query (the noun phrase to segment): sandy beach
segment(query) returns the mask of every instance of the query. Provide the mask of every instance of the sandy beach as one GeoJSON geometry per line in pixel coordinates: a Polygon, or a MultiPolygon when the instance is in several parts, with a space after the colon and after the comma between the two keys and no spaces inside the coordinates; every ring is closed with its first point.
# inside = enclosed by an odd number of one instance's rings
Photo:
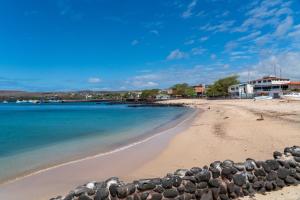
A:
{"type": "MultiPolygon", "coordinates": [[[[300,145],[300,102],[289,102],[277,100],[267,101],[239,100],[196,100],[178,100],[166,101],[162,103],[184,103],[189,106],[203,110],[184,125],[177,127],[177,131],[166,132],[134,146],[119,152],[103,156],[97,156],[64,165],[0,186],[0,199],[12,200],[21,198],[34,200],[47,199],[56,195],[63,195],[73,188],[89,181],[104,180],[112,176],[117,176],[127,182],[142,178],[161,177],[180,168],[190,168],[196,166],[201,167],[217,160],[230,159],[236,161],[243,161],[248,158],[259,160],[264,160],[272,157],[272,153],[276,150],[282,151],[286,146],[300,145]],[[262,115],[264,120],[258,120],[262,115]]],[[[266,196],[258,195],[254,199],[300,199],[300,186],[296,187],[289,187],[266,196]]]]}
{"type": "MultiPolygon", "coordinates": [[[[236,161],[243,161],[248,158],[252,158],[258,160],[270,159],[272,154],[276,150],[283,151],[284,147],[300,144],[300,102],[289,102],[277,100],[267,101],[239,100],[214,100],[210,101],[204,100],[171,100],[163,103],[184,103],[190,106],[206,109],[197,117],[189,128],[176,136],[162,153],[133,173],[125,177],[129,180],[141,177],[151,177],[162,176],[169,172],[173,172],[179,168],[190,168],[196,166],[203,166],[217,160],[230,159],[236,161]],[[264,120],[257,121],[262,113],[264,120]]],[[[280,191],[272,193],[272,199],[296,199],[300,198],[300,186],[293,188],[286,188],[280,191]]],[[[257,199],[271,199],[267,196],[257,195],[257,199]]]]}

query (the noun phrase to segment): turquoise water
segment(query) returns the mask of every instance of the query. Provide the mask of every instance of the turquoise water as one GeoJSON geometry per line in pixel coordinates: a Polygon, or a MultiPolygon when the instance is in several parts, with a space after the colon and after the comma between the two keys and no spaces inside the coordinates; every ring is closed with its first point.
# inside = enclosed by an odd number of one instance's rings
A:
{"type": "Polygon", "coordinates": [[[180,117],[189,112],[188,108],[168,107],[155,108],[151,107],[130,108],[125,105],[110,105],[90,103],[72,103],[68,104],[0,104],[0,181],[2,181],[48,166],[74,159],[80,158],[95,153],[104,152],[116,148],[148,134],[155,129],[164,126],[169,122],[180,117]]]}

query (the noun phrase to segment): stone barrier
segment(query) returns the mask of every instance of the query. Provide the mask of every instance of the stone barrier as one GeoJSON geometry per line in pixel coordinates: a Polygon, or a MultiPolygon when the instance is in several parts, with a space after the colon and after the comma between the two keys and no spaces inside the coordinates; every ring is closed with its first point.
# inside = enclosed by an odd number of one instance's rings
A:
{"type": "Polygon", "coordinates": [[[116,177],[111,178],[103,182],[91,182],[76,188],[64,197],[60,196],[50,199],[53,200],[115,200],[119,199],[134,200],[155,200],[170,199],[187,200],[191,199],[208,200],[227,200],[245,196],[252,196],[256,193],[263,193],[281,189],[281,188],[292,185],[296,185],[300,183],[300,146],[286,147],[283,153],[277,151],[273,153],[273,159],[262,161],[256,161],[252,159],[248,159],[244,162],[236,163],[230,160],[226,160],[222,162],[216,161],[202,168],[194,167],[189,170],[185,169],[178,169],[174,174],[168,174],[163,178],[141,179],[128,184],[121,181],[116,177]]]}

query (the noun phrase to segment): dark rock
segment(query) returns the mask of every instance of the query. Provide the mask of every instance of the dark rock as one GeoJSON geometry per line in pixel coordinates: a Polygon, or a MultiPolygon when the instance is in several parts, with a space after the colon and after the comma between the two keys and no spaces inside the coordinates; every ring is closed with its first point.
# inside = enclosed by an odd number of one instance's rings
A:
{"type": "Polygon", "coordinates": [[[133,196],[133,199],[136,200],[140,200],[141,199],[139,195],[135,193],[133,196]]]}
{"type": "Polygon", "coordinates": [[[279,163],[275,160],[267,160],[265,163],[269,166],[271,170],[275,170],[276,171],[279,167],[279,163]]]}
{"type": "Polygon", "coordinates": [[[179,194],[183,194],[185,190],[185,187],[183,186],[179,186],[177,189],[177,190],[179,194]]]}
{"type": "Polygon", "coordinates": [[[268,181],[273,181],[277,179],[278,177],[276,172],[272,170],[272,171],[269,172],[266,178],[268,181]]]}
{"type": "Polygon", "coordinates": [[[189,170],[187,172],[186,170],[185,176],[193,176],[193,172],[189,170]]]}
{"type": "Polygon", "coordinates": [[[109,195],[109,192],[107,188],[99,188],[96,193],[94,199],[95,200],[102,200],[106,199],[109,195]]]}
{"type": "Polygon", "coordinates": [[[189,181],[184,184],[185,188],[185,192],[190,193],[195,193],[196,189],[196,185],[193,183],[189,181]]]}
{"type": "Polygon", "coordinates": [[[93,200],[91,198],[84,194],[81,194],[78,199],[79,200],[93,200]]]}
{"type": "Polygon", "coordinates": [[[213,178],[218,178],[219,177],[221,173],[219,169],[211,167],[210,168],[209,171],[210,169],[211,173],[213,178]]]}
{"type": "Polygon", "coordinates": [[[229,193],[234,193],[234,185],[235,187],[234,183],[230,182],[228,183],[227,184],[227,188],[229,193]]]}
{"type": "Polygon", "coordinates": [[[128,195],[129,195],[133,194],[136,190],[136,186],[133,184],[127,184],[126,186],[128,195]]]}
{"type": "Polygon", "coordinates": [[[161,200],[162,199],[162,195],[159,193],[153,193],[149,195],[151,196],[147,198],[150,200],[161,200]]]}
{"type": "MultiPolygon", "coordinates": [[[[127,196],[126,199],[127,200],[133,200],[135,199],[131,196],[127,196]]],[[[109,200],[108,198],[107,200],[109,200]]]]}
{"type": "Polygon", "coordinates": [[[236,174],[234,175],[233,176],[233,180],[236,185],[241,186],[244,184],[246,184],[246,178],[244,174],[236,174]]]}
{"type": "Polygon", "coordinates": [[[243,193],[242,188],[236,185],[234,185],[234,193],[235,193],[237,197],[243,197],[243,193]]]}
{"type": "Polygon", "coordinates": [[[262,166],[265,172],[269,173],[271,170],[270,166],[265,162],[262,162],[262,166]]]}
{"type": "Polygon", "coordinates": [[[285,182],[281,179],[277,178],[279,179],[276,179],[276,183],[277,187],[283,188],[285,186],[285,182]]]}
{"type": "Polygon", "coordinates": [[[266,172],[262,169],[255,169],[254,171],[254,175],[257,176],[263,177],[266,176],[266,172]]]}
{"type": "Polygon", "coordinates": [[[289,169],[283,168],[279,168],[281,169],[278,169],[277,173],[279,178],[284,179],[290,174],[290,173],[289,169]]]}
{"type": "Polygon", "coordinates": [[[297,180],[294,178],[290,176],[287,176],[285,179],[285,183],[289,185],[291,185],[297,183],[297,180]]]}
{"type": "Polygon", "coordinates": [[[226,195],[228,194],[221,194],[219,195],[220,199],[221,200],[230,200],[230,198],[226,195]]]}
{"type": "Polygon", "coordinates": [[[186,169],[179,169],[175,171],[174,175],[176,175],[180,177],[186,176],[185,175],[188,170],[186,169]]]}
{"type": "Polygon", "coordinates": [[[184,180],[190,181],[194,183],[198,182],[197,181],[197,179],[193,176],[186,176],[181,179],[184,180]]]}
{"type": "Polygon", "coordinates": [[[162,187],[166,189],[168,189],[172,188],[173,184],[173,183],[172,179],[169,179],[166,178],[162,179],[162,187]]]}
{"type": "Polygon", "coordinates": [[[269,191],[273,190],[273,184],[271,182],[267,181],[265,184],[265,187],[267,191],[269,191]]]}
{"type": "Polygon", "coordinates": [[[264,187],[264,182],[262,181],[257,181],[253,183],[253,189],[255,189],[257,191],[262,188],[264,187]]]}
{"type": "Polygon", "coordinates": [[[167,198],[174,198],[178,196],[179,194],[179,192],[175,189],[168,189],[164,191],[163,196],[167,198]]]}
{"type": "Polygon", "coordinates": [[[158,193],[162,193],[164,190],[165,189],[161,186],[157,186],[153,191],[158,193]]]}
{"type": "Polygon", "coordinates": [[[140,181],[138,184],[138,189],[141,191],[151,190],[155,188],[156,186],[155,184],[150,181],[140,181]]]}
{"type": "Polygon", "coordinates": [[[208,183],[211,187],[213,187],[218,188],[220,184],[218,179],[210,179],[208,183]]]}
{"type": "Polygon", "coordinates": [[[111,184],[109,188],[109,189],[111,196],[115,197],[117,194],[117,190],[118,186],[115,184],[111,184]]]}
{"type": "Polygon", "coordinates": [[[125,198],[127,195],[127,188],[124,186],[119,186],[121,187],[117,187],[117,196],[120,198],[125,198]]]}
{"type": "Polygon", "coordinates": [[[291,153],[293,156],[300,157],[300,148],[298,147],[295,148],[294,147],[291,153]]]}
{"type": "Polygon", "coordinates": [[[226,160],[222,162],[221,165],[223,168],[230,167],[232,167],[234,163],[232,160],[226,160]]]}
{"type": "Polygon", "coordinates": [[[199,173],[195,175],[195,177],[197,181],[197,182],[201,182],[203,181],[208,182],[211,177],[211,175],[209,171],[208,170],[204,170],[199,173]]]}
{"type": "Polygon", "coordinates": [[[244,162],[245,168],[247,171],[251,171],[255,169],[255,161],[252,159],[247,159],[245,163],[244,162]]]}
{"type": "Polygon", "coordinates": [[[149,192],[144,192],[140,195],[140,199],[142,200],[146,200],[149,195],[149,192]]]}
{"type": "Polygon", "coordinates": [[[175,187],[179,187],[181,184],[182,180],[179,176],[175,176],[171,178],[174,180],[172,180],[174,188],[175,187]]]}
{"type": "Polygon", "coordinates": [[[234,163],[233,167],[234,166],[238,171],[244,171],[245,170],[245,166],[244,163],[234,163]]]}
{"type": "Polygon", "coordinates": [[[198,167],[194,167],[189,170],[193,173],[193,175],[198,173],[202,171],[202,169],[198,167]]]}
{"type": "Polygon", "coordinates": [[[300,163],[300,157],[294,157],[294,159],[295,161],[300,163]]]}
{"type": "Polygon", "coordinates": [[[196,185],[198,189],[204,189],[208,187],[208,183],[206,182],[198,182],[200,183],[196,183],[198,184],[196,185]]]}
{"type": "Polygon", "coordinates": [[[211,188],[213,199],[219,199],[219,190],[220,192],[219,188],[211,188]]]}
{"type": "Polygon", "coordinates": [[[282,153],[277,151],[276,151],[272,153],[274,154],[273,155],[274,159],[277,159],[281,157],[282,155],[282,153]]]}
{"type": "Polygon", "coordinates": [[[187,193],[186,192],[183,196],[184,200],[190,200],[195,199],[195,195],[187,193]]]}

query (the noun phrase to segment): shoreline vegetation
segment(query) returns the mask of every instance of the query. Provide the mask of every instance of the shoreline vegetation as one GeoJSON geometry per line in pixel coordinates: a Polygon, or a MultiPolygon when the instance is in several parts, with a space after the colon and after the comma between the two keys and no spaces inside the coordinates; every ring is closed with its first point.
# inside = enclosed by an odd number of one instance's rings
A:
{"type": "MultiPolygon", "coordinates": [[[[178,134],[163,134],[157,138],[118,154],[113,157],[106,157],[102,160],[93,159],[72,165],[68,168],[50,170],[46,172],[5,185],[0,185],[0,197],[8,200],[17,198],[30,199],[30,195],[35,194],[37,199],[48,199],[59,194],[67,194],[67,192],[79,185],[96,180],[105,180],[110,177],[117,176],[122,180],[129,182],[143,178],[150,178],[161,177],[168,173],[181,168],[189,169],[195,166],[203,166],[218,160],[222,161],[229,159],[237,161],[241,161],[250,158],[257,160],[264,160],[269,159],[274,150],[281,149],[286,147],[300,144],[300,138],[299,134],[300,126],[300,106],[299,102],[291,102],[279,100],[264,101],[242,100],[216,100],[212,101],[197,99],[179,99],[159,102],[162,104],[175,104],[203,109],[204,112],[198,114],[187,126],[183,127],[178,134]],[[13,194],[13,191],[19,191],[19,194],[13,194]],[[263,115],[263,121],[258,119],[263,115]],[[10,197],[12,193],[14,197],[10,197]],[[100,161],[102,165],[99,166],[100,161]]],[[[282,191],[271,193],[277,196],[273,199],[293,199],[299,190],[299,185],[296,188],[290,187],[282,191]]],[[[269,199],[262,196],[257,195],[256,199],[269,199]]]]}

